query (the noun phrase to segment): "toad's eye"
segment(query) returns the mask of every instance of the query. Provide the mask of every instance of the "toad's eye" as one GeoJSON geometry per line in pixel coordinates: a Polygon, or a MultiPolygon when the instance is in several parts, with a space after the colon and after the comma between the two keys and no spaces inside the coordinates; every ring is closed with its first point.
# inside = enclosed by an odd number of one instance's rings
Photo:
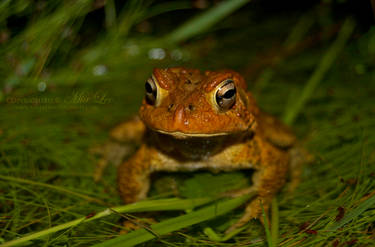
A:
{"type": "Polygon", "coordinates": [[[153,105],[156,103],[157,97],[157,87],[155,82],[153,78],[152,77],[148,79],[145,84],[145,92],[146,100],[148,104],[153,105]]]}
{"type": "Polygon", "coordinates": [[[225,111],[230,109],[231,108],[232,108],[236,101],[236,88],[233,80],[229,79],[223,82],[221,86],[219,86],[215,94],[215,97],[216,103],[221,111],[225,111]]]}

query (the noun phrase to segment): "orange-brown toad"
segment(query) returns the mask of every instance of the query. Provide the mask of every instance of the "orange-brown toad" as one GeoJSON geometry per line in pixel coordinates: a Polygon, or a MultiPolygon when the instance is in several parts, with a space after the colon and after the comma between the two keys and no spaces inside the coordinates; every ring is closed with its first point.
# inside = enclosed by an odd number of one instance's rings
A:
{"type": "Polygon", "coordinates": [[[267,210],[274,195],[283,185],[286,179],[288,169],[292,166],[292,177],[298,177],[300,172],[299,165],[303,161],[295,147],[295,137],[287,127],[277,120],[259,109],[253,97],[246,89],[246,84],[243,78],[236,72],[229,70],[200,72],[198,69],[176,68],[154,69],[152,76],[148,79],[145,85],[145,97],[139,112],[139,118],[119,125],[111,134],[118,139],[134,139],[141,140],[141,145],[138,151],[128,160],[121,165],[118,170],[118,188],[125,203],[131,203],[146,198],[150,185],[150,174],[159,171],[194,171],[200,169],[207,169],[215,172],[245,169],[254,169],[253,186],[240,192],[245,193],[256,192],[256,198],[249,203],[243,216],[231,229],[241,226],[253,218],[258,218],[261,213],[261,205],[267,210]]]}

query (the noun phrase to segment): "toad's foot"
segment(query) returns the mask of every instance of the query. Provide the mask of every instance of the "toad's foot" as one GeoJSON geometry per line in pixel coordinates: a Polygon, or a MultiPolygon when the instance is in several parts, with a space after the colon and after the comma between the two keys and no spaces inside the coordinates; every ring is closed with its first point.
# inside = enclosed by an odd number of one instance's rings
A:
{"type": "Polygon", "coordinates": [[[143,228],[149,230],[147,231],[152,231],[152,228],[151,230],[150,225],[158,223],[154,218],[131,218],[125,217],[128,218],[122,224],[122,228],[120,232],[120,234],[126,234],[130,232],[131,231],[143,228]]]}
{"type": "Polygon", "coordinates": [[[247,205],[245,212],[241,218],[234,224],[227,229],[225,233],[226,234],[228,234],[233,231],[243,226],[253,219],[260,219],[261,223],[263,223],[262,212],[262,206],[264,210],[264,212],[268,212],[268,211],[270,204],[270,200],[272,200],[273,199],[268,200],[262,199],[259,196],[255,198],[247,205]]]}

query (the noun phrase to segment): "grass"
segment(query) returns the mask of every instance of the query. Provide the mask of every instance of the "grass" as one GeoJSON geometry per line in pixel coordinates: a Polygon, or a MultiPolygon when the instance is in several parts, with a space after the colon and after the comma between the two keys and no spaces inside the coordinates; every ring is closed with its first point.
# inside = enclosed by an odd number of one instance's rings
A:
{"type": "MultiPolygon", "coordinates": [[[[12,246],[20,244],[25,242],[43,237],[56,232],[74,227],[78,225],[108,216],[112,214],[117,214],[137,212],[151,211],[164,210],[162,211],[175,210],[190,210],[196,207],[206,204],[212,200],[205,198],[201,199],[197,198],[193,199],[182,199],[172,198],[174,199],[169,199],[153,201],[145,201],[134,204],[132,204],[106,209],[104,211],[97,213],[93,213],[86,216],[45,230],[11,241],[5,243],[1,246],[12,246]]],[[[111,247],[111,244],[107,245],[111,247]]],[[[177,220],[181,221],[180,219],[177,220]]]]}
{"type": "Polygon", "coordinates": [[[375,237],[375,148],[375,111],[373,97],[375,90],[373,63],[375,33],[373,29],[363,32],[353,18],[347,21],[335,19],[330,13],[331,4],[324,5],[324,16],[315,14],[323,11],[319,6],[310,8],[299,15],[292,11],[290,15],[275,14],[259,15],[256,2],[241,6],[240,1],[232,1],[201,11],[191,9],[190,1],[170,2],[129,1],[123,6],[110,0],[104,5],[93,1],[49,2],[38,7],[33,2],[21,1],[5,1],[0,6],[1,21],[0,36],[6,38],[0,47],[1,60],[0,103],[0,246],[10,246],[22,242],[22,246],[103,246],[143,244],[144,245],[203,246],[371,246],[375,237]],[[221,193],[222,188],[236,188],[249,184],[247,175],[242,173],[212,174],[204,172],[189,174],[163,175],[156,182],[150,196],[152,200],[133,205],[123,206],[115,187],[116,169],[110,167],[105,170],[104,177],[98,184],[93,181],[95,158],[88,151],[91,147],[106,141],[111,127],[136,113],[143,91],[143,83],[153,67],[178,66],[206,69],[234,68],[244,75],[260,106],[290,123],[301,141],[315,157],[315,161],[304,169],[301,186],[291,195],[283,188],[273,206],[270,230],[254,221],[228,237],[222,234],[242,213],[242,199],[217,200],[215,195],[221,193]],[[122,214],[135,211],[163,211],[154,216],[160,222],[147,228],[119,236],[122,214]],[[102,26],[93,21],[92,16],[104,15],[102,26]],[[198,197],[202,202],[192,205],[188,203],[198,197]],[[177,196],[185,199],[162,199],[177,196]],[[189,14],[184,14],[178,9],[184,9],[189,14]]]}

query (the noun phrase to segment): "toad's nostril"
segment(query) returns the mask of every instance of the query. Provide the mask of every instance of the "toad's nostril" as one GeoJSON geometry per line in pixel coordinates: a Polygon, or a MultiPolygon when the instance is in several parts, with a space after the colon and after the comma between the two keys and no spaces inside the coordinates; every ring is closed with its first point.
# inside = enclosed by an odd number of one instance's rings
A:
{"type": "Polygon", "coordinates": [[[175,104],[170,104],[168,107],[168,108],[169,113],[172,109],[174,105],[175,104]]]}

